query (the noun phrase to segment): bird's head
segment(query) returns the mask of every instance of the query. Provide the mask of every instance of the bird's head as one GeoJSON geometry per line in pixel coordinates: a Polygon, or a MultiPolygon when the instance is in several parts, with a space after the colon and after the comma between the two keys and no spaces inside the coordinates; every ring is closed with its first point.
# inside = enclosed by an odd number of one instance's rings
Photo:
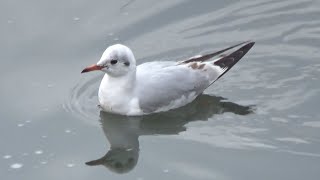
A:
{"type": "Polygon", "coordinates": [[[131,49],[124,45],[120,44],[117,44],[110,46],[105,50],[100,59],[97,63],[87,67],[80,73],[83,73],[88,72],[96,70],[100,70],[106,73],[111,76],[116,77],[125,75],[133,70],[135,70],[136,66],[136,62],[133,54],[131,50],[131,49]]]}

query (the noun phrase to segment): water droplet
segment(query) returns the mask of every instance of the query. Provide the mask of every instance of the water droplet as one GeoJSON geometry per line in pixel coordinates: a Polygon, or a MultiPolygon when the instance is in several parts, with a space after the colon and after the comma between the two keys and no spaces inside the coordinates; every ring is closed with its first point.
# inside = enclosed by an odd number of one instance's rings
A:
{"type": "Polygon", "coordinates": [[[23,127],[25,125],[21,123],[16,126],[20,127],[23,127]]]}
{"type": "Polygon", "coordinates": [[[44,165],[47,164],[47,161],[41,161],[43,162],[39,162],[44,165]]]}
{"type": "Polygon", "coordinates": [[[12,169],[18,169],[24,166],[22,165],[24,164],[19,163],[15,163],[10,166],[12,169]]]}
{"type": "Polygon", "coordinates": [[[9,159],[13,156],[9,155],[4,155],[3,158],[5,159],[9,159]]]}
{"type": "Polygon", "coordinates": [[[47,87],[50,88],[54,87],[54,85],[52,84],[48,84],[47,87]]]}
{"type": "Polygon", "coordinates": [[[38,154],[38,155],[43,153],[43,151],[42,150],[38,150],[33,153],[37,154],[38,154]]]}
{"type": "Polygon", "coordinates": [[[48,136],[45,135],[41,136],[41,138],[48,138],[46,137],[48,136]]]}
{"type": "Polygon", "coordinates": [[[68,165],[67,163],[67,167],[71,168],[75,166],[75,164],[71,163],[69,163],[68,165]]]}
{"type": "Polygon", "coordinates": [[[71,133],[71,130],[70,129],[66,129],[65,132],[66,133],[71,133]]]}
{"type": "Polygon", "coordinates": [[[170,170],[166,169],[162,171],[165,173],[168,173],[169,171],[170,170]]]}
{"type": "Polygon", "coordinates": [[[78,17],[74,17],[73,20],[75,21],[79,21],[81,19],[78,17]]]}

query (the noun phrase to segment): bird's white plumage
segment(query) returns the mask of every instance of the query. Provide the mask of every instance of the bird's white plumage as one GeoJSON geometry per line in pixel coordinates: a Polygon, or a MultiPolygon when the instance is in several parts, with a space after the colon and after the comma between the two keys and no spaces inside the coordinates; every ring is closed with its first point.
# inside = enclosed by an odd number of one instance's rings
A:
{"type": "Polygon", "coordinates": [[[136,84],[137,96],[139,97],[140,105],[144,112],[149,113],[154,112],[165,111],[182,106],[190,102],[196,98],[196,96],[203,92],[221,73],[219,72],[221,68],[216,68],[212,65],[207,64],[201,69],[194,68],[189,64],[183,64],[179,65],[175,62],[150,62],[138,66],[136,76],[136,84]]]}
{"type": "MultiPolygon", "coordinates": [[[[169,110],[180,107],[189,103],[192,101],[231,67],[255,44],[253,42],[250,47],[246,47],[245,52],[240,49],[231,53],[230,58],[226,59],[227,56],[221,56],[214,58],[218,52],[207,55],[194,57],[188,60],[178,62],[170,61],[159,61],[146,63],[136,66],[136,61],[132,52],[128,47],[119,44],[111,46],[106,49],[97,65],[106,73],[100,85],[98,96],[99,96],[100,107],[105,111],[125,115],[140,115],[169,110]]],[[[232,48],[231,47],[221,51],[223,52],[232,48]]]]}

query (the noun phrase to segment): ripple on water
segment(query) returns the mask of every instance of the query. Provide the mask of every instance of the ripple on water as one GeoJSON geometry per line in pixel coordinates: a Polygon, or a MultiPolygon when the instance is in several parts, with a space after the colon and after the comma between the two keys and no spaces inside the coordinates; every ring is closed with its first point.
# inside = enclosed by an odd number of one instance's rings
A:
{"type": "Polygon", "coordinates": [[[320,121],[310,121],[308,122],[304,122],[303,125],[304,126],[318,128],[320,128],[320,121]]]}
{"type": "Polygon", "coordinates": [[[276,140],[285,142],[289,142],[297,144],[309,144],[311,143],[303,139],[294,137],[283,137],[281,138],[276,138],[276,140]]]}
{"type": "MultiPolygon", "coordinates": [[[[70,92],[65,103],[64,103],[63,107],[67,112],[71,112],[72,114],[76,116],[88,123],[94,125],[98,125],[99,114],[98,101],[98,97],[97,97],[99,85],[100,82],[102,77],[100,76],[90,76],[89,74],[89,77],[84,77],[84,78],[79,80],[79,81],[70,92]]],[[[66,133],[70,133],[72,131],[68,129],[65,130],[66,133]]]]}

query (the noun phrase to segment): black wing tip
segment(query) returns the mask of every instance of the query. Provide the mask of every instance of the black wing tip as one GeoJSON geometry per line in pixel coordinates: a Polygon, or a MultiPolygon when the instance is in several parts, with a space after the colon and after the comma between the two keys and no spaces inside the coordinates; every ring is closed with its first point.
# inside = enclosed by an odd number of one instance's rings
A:
{"type": "Polygon", "coordinates": [[[193,57],[187,60],[180,62],[180,64],[184,64],[192,62],[202,62],[212,58],[215,56],[219,55],[223,55],[224,52],[237,47],[239,46],[243,46],[239,49],[241,49],[247,52],[247,50],[248,52],[255,43],[254,41],[250,40],[248,40],[229,47],[216,52],[210,54],[202,55],[199,57],[193,57]]]}
{"type": "Polygon", "coordinates": [[[101,165],[102,164],[100,159],[96,160],[94,160],[86,162],[85,163],[86,165],[91,166],[101,165]]]}
{"type": "Polygon", "coordinates": [[[256,43],[253,41],[245,41],[245,42],[238,44],[243,46],[241,46],[241,47],[230,54],[229,54],[225,56],[219,60],[214,62],[214,64],[219,66],[223,68],[226,67],[232,66],[238,62],[254,45],[256,43]],[[229,60],[231,57],[232,61],[229,60]],[[244,44],[246,45],[243,45],[244,44]]]}
{"type": "Polygon", "coordinates": [[[253,47],[255,43],[254,41],[247,41],[248,43],[244,46],[242,47],[246,47],[245,46],[249,49],[251,49],[251,47],[253,47]]]}
{"type": "Polygon", "coordinates": [[[214,61],[214,65],[216,65],[222,68],[226,68],[226,69],[218,78],[218,79],[222,76],[234,66],[254,45],[256,43],[253,41],[248,41],[241,43],[241,45],[244,44],[246,45],[241,46],[239,49],[228,55],[215,62],[214,61]]]}
{"type": "Polygon", "coordinates": [[[243,56],[254,46],[255,42],[253,41],[251,41],[241,47],[236,51],[234,52],[240,51],[244,52],[243,56]]]}

